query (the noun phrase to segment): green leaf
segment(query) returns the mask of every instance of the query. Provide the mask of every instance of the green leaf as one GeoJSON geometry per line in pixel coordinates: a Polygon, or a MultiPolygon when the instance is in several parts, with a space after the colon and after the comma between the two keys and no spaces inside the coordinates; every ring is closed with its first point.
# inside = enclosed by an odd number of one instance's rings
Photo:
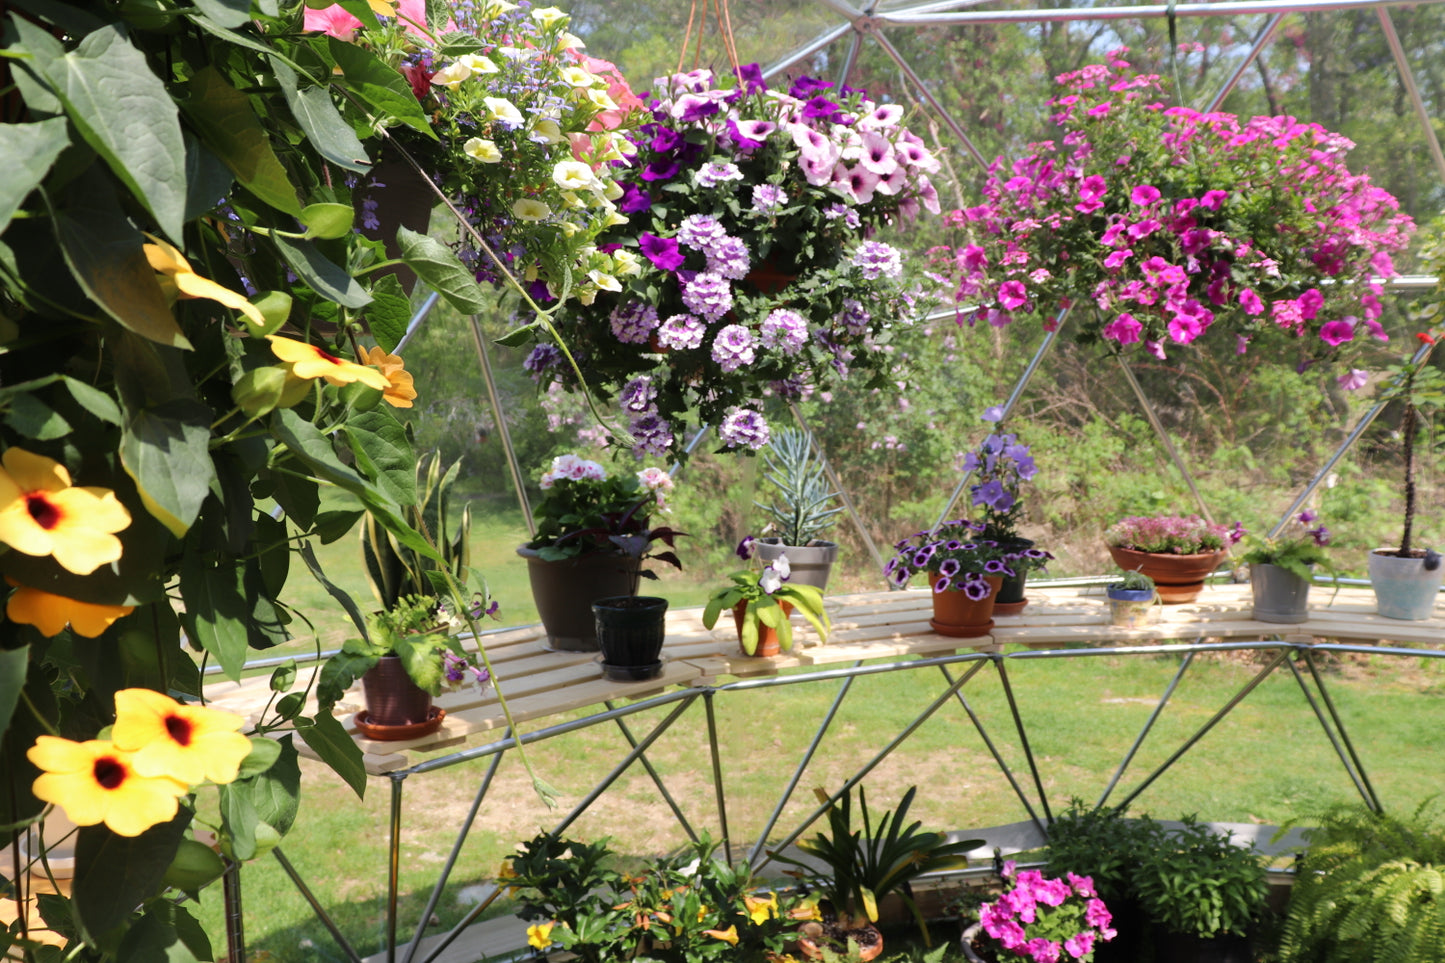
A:
{"type": "Polygon", "coordinates": [[[537,324],[530,324],[514,329],[494,341],[498,344],[509,347],[518,347],[526,344],[533,340],[537,329],[537,324]]]}
{"type": "MultiPolygon", "coordinates": [[[[367,0],[337,0],[338,4],[348,12],[361,21],[364,28],[372,28],[379,24],[375,13],[367,0]]],[[[323,7],[329,5],[325,3],[320,3],[316,6],[323,7]]]]}
{"type": "Polygon", "coordinates": [[[327,299],[349,308],[360,308],[370,303],[371,298],[356,280],[342,268],[327,259],[311,241],[295,241],[273,234],[272,238],[283,258],[301,280],[327,299]]]}
{"type": "Polygon", "coordinates": [[[8,61],[13,67],[15,84],[21,99],[32,116],[54,116],[62,113],[63,107],[46,75],[55,63],[63,58],[65,51],[62,45],[46,28],[23,17],[10,17],[4,23],[4,45],[11,49],[18,43],[17,53],[23,52],[25,56],[8,61]]]}
{"type": "Polygon", "coordinates": [[[22,393],[11,398],[5,416],[5,424],[23,436],[40,440],[52,440],[70,433],[71,427],[64,418],[33,395],[22,393]]]}
{"type": "Polygon", "coordinates": [[[186,201],[185,150],[178,114],[163,81],[152,71],[146,57],[128,41],[122,24],[112,24],[87,35],[77,48],[45,70],[70,119],[87,143],[104,159],[112,171],[147,207],[164,233],[180,241],[186,201]]]}
{"type": "Polygon", "coordinates": [[[319,562],[309,541],[302,541],[299,551],[304,562],[315,579],[341,606],[350,618],[363,638],[367,637],[368,633],[364,617],[351,596],[328,578],[321,567],[319,562]]]}
{"type": "Polygon", "coordinates": [[[435,140],[437,136],[409,83],[401,73],[361,46],[328,36],[328,48],[332,58],[342,70],[349,89],[366,102],[389,117],[407,125],[435,140]]]}
{"type": "Polygon", "coordinates": [[[7,730],[25,683],[28,666],[29,650],[28,645],[12,649],[0,649],[0,742],[7,730]]]}
{"type": "Polygon", "coordinates": [[[207,147],[229,167],[237,180],[260,199],[277,210],[299,216],[301,209],[294,187],[271,145],[267,134],[257,118],[247,96],[229,85],[214,67],[208,66],[197,72],[189,86],[188,96],[181,107],[207,147]]]}
{"type": "Polygon", "coordinates": [[[435,290],[462,314],[487,313],[495,305],[495,297],[488,296],[476,281],[474,273],[465,267],[450,248],[427,235],[399,226],[396,236],[403,260],[423,282],[435,290]]]}
{"type": "Polygon", "coordinates": [[[122,923],[140,903],[160,891],[165,872],[172,862],[192,817],[190,810],[182,808],[172,820],[152,827],[136,837],[120,837],[102,826],[84,827],[79,832],[76,850],[76,872],[72,894],[76,913],[90,937],[106,933],[122,923]]]}
{"type": "Polygon", "coordinates": [[[244,569],[228,559],[219,565],[212,565],[203,560],[197,551],[188,551],[183,558],[180,573],[180,590],[187,603],[181,617],[189,639],[199,644],[217,660],[228,678],[238,682],[248,652],[248,632],[246,624],[250,608],[244,593],[244,569]]]}
{"type": "Polygon", "coordinates": [[[128,222],[110,185],[97,168],[78,179],[68,193],[65,206],[54,213],[54,227],[65,260],[84,293],[124,327],[158,344],[187,349],[192,347],[177,324],[143,249],[144,237],[128,222]]]}
{"type": "Polygon", "coordinates": [[[229,840],[231,857],[243,861],[253,859],[256,854],[256,827],[260,820],[246,786],[238,781],[218,787],[223,837],[229,840]]]}
{"type": "Polygon", "coordinates": [[[214,209],[230,192],[235,179],[229,168],[217,155],[202,144],[199,139],[188,131],[183,131],[185,145],[185,169],[187,181],[186,220],[190,221],[214,209]]]}
{"type": "Polygon", "coordinates": [[[309,236],[329,239],[343,237],[351,232],[354,219],[354,210],[350,205],[334,203],[315,203],[302,208],[300,220],[306,227],[309,236]]]}
{"type": "Polygon", "coordinates": [[[372,288],[371,293],[373,300],[366,313],[365,319],[372,334],[386,353],[393,353],[405,334],[410,322],[411,312],[410,302],[396,276],[390,274],[381,278],[372,288]]]}
{"type": "Polygon", "coordinates": [[[196,9],[222,27],[231,28],[239,27],[249,22],[250,0],[194,0],[196,9]]]}
{"type": "Polygon", "coordinates": [[[210,409],[195,401],[176,400],[151,408],[144,408],[133,414],[123,434],[120,451],[123,467],[136,484],[147,510],[178,537],[183,537],[195,520],[216,476],[208,445],[210,438],[210,409]]]}
{"type": "Polygon", "coordinates": [[[219,854],[206,845],[194,839],[182,839],[175,858],[165,872],[164,881],[167,886],[193,893],[219,878],[225,872],[225,865],[219,854]]]}
{"type": "Polygon", "coordinates": [[[297,815],[301,790],[301,776],[298,753],[293,743],[292,735],[288,733],[275,743],[280,751],[276,760],[264,773],[241,780],[251,797],[251,803],[259,818],[282,835],[290,831],[297,815]]]}
{"type": "Polygon", "coordinates": [[[87,411],[104,422],[118,426],[122,424],[123,418],[119,406],[111,396],[81,381],[67,376],[64,380],[65,385],[76,402],[87,411]]]}
{"type": "Polygon", "coordinates": [[[281,755],[281,746],[277,741],[261,736],[251,736],[250,741],[252,746],[250,754],[241,762],[238,778],[251,778],[267,771],[281,755]]]}
{"type": "Polygon", "coordinates": [[[367,153],[352,128],[343,118],[333,102],[328,88],[312,86],[300,87],[298,74],[282,61],[273,57],[272,66],[282,93],[294,117],[320,155],[341,168],[360,173],[366,172],[370,165],[367,153]]]}
{"type": "Polygon", "coordinates": [[[279,291],[267,291],[251,299],[252,303],[262,314],[265,319],[265,327],[257,328],[243,314],[241,319],[246,322],[249,331],[253,337],[264,337],[277,331],[289,318],[293,302],[292,295],[279,291]]]}
{"type": "Polygon", "coordinates": [[[52,118],[29,124],[0,124],[0,169],[7,173],[0,181],[0,234],[5,229],[30,192],[39,186],[60,153],[69,143],[68,123],[62,118],[52,118]]]}
{"type": "Polygon", "coordinates": [[[303,718],[297,720],[297,731],[310,748],[346,782],[361,799],[365,796],[366,774],[361,749],[346,731],[339,721],[329,714],[319,714],[312,720],[303,718]]]}
{"type": "Polygon", "coordinates": [[[405,428],[388,410],[377,410],[353,415],[345,426],[345,432],[358,465],[369,477],[374,479],[378,487],[400,505],[411,505],[416,503],[416,455],[405,428]]]}

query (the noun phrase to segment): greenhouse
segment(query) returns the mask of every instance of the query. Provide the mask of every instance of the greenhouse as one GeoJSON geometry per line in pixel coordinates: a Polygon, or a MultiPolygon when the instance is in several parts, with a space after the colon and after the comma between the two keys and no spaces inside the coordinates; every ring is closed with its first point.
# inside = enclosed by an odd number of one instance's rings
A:
{"type": "Polygon", "coordinates": [[[1445,692],[1439,340],[1445,339],[1445,4],[1380,0],[1170,2],[982,0],[339,0],[0,0],[0,788],[0,952],[18,961],[444,963],[523,960],[753,961],[1429,961],[1445,963],[1445,820],[1439,800],[1445,692]]]}

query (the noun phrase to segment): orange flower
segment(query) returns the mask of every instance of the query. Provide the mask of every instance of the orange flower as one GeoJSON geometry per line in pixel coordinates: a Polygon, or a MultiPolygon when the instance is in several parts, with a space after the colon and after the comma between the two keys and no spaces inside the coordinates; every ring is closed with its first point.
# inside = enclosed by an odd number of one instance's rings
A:
{"type": "Polygon", "coordinates": [[[163,281],[162,288],[168,288],[181,298],[206,298],[240,311],[256,325],[265,326],[266,320],[261,311],[244,296],[197,274],[179,250],[162,239],[146,234],[151,242],[142,246],[150,265],[163,281]]]}
{"type": "Polygon", "coordinates": [[[95,638],[102,634],[116,621],[134,611],[134,605],[108,605],[85,602],[22,585],[7,577],[6,581],[17,589],[6,602],[6,615],[12,622],[35,625],[46,638],[58,635],[68,624],[76,634],[88,638],[95,638]]]}
{"type": "Polygon", "coordinates": [[[417,397],[412,374],[404,370],[404,363],[400,356],[388,354],[379,346],[374,346],[368,352],[359,350],[361,362],[379,369],[388,380],[390,386],[384,389],[383,399],[394,407],[409,408],[413,406],[413,400],[417,397]]]}
{"type": "Polygon", "coordinates": [[[178,799],[189,791],[186,784],[168,777],[144,777],[134,770],[131,754],[118,749],[109,741],[97,740],[78,742],[42,734],[27,752],[28,759],[44,773],[34,781],[32,791],[37,798],[58,806],[79,826],[91,826],[102,822],[118,835],[132,837],[139,835],[150,827],[173,819],[178,810],[178,799]]]}
{"type": "Polygon", "coordinates": [[[341,359],[314,345],[278,336],[272,335],[267,337],[271,343],[273,352],[281,361],[289,363],[295,376],[304,379],[325,378],[331,385],[342,385],[358,381],[382,391],[388,390],[392,382],[378,370],[341,359]]]}
{"type": "Polygon", "coordinates": [[[97,487],[74,487],[66,467],[51,459],[12,446],[3,453],[3,468],[0,472],[0,540],[21,553],[37,556],[53,556],[60,565],[75,574],[86,575],[122,557],[122,544],[114,534],[130,525],[131,515],[110,490],[97,487]]]}
{"type": "Polygon", "coordinates": [[[704,930],[704,934],[729,943],[735,946],[739,940],[736,925],[732,925],[726,930],[704,930]]]}

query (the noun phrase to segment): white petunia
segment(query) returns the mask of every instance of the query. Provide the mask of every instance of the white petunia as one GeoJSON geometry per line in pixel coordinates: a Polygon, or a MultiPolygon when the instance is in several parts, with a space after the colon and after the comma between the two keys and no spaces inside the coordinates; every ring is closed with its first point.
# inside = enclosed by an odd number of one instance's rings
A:
{"type": "Polygon", "coordinates": [[[615,292],[621,291],[622,287],[619,281],[613,276],[597,270],[588,271],[587,277],[600,289],[615,292]]]}
{"type": "Polygon", "coordinates": [[[499,163],[502,159],[502,154],[493,141],[474,137],[467,140],[463,145],[464,152],[469,156],[483,163],[499,163]]]}
{"type": "Polygon", "coordinates": [[[586,91],[587,98],[597,109],[605,111],[618,109],[618,105],[612,100],[607,91],[593,88],[586,91]]]}
{"type": "Polygon", "coordinates": [[[580,161],[570,160],[557,163],[554,167],[552,175],[554,182],[564,190],[578,190],[591,189],[598,186],[597,178],[590,166],[580,161]]]}
{"type": "Polygon", "coordinates": [[[519,126],[525,121],[515,105],[505,98],[487,97],[482,99],[492,118],[514,125],[519,126]]]}
{"type": "Polygon", "coordinates": [[[569,17],[565,12],[556,7],[549,7],[532,10],[531,17],[545,29],[549,29],[555,25],[568,21],[569,17]]]}
{"type": "Polygon", "coordinates": [[[569,66],[562,69],[559,74],[562,81],[575,88],[589,89],[599,78],[580,66],[569,66]]]}
{"type": "Polygon", "coordinates": [[[533,128],[533,134],[547,144],[552,145],[560,143],[565,140],[559,125],[553,118],[542,118],[536,122],[533,128]]]}
{"type": "Polygon", "coordinates": [[[471,68],[460,60],[452,63],[441,69],[434,74],[431,81],[432,85],[443,86],[455,91],[460,84],[471,76],[471,68]]]}
{"type": "Polygon", "coordinates": [[[468,54],[458,58],[458,63],[464,64],[473,74],[483,75],[497,73],[499,69],[494,62],[485,56],[474,54],[468,54]]]}
{"type": "Polygon", "coordinates": [[[549,207],[541,201],[529,198],[524,198],[516,201],[512,207],[513,214],[520,219],[530,221],[540,221],[550,216],[551,212],[549,207]]]}

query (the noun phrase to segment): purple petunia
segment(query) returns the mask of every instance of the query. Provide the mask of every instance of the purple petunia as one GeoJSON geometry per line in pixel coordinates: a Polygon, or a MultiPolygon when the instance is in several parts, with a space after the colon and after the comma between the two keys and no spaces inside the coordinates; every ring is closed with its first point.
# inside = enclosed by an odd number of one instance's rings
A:
{"type": "Polygon", "coordinates": [[[563,356],[559,348],[551,344],[537,344],[523,362],[524,369],[530,372],[534,380],[540,380],[543,374],[553,367],[561,363],[563,356]]]}
{"type": "Polygon", "coordinates": [[[678,240],[670,238],[664,238],[645,231],[639,238],[639,245],[642,252],[652,264],[664,272],[674,272],[685,263],[685,256],[680,252],[678,240]]]}

